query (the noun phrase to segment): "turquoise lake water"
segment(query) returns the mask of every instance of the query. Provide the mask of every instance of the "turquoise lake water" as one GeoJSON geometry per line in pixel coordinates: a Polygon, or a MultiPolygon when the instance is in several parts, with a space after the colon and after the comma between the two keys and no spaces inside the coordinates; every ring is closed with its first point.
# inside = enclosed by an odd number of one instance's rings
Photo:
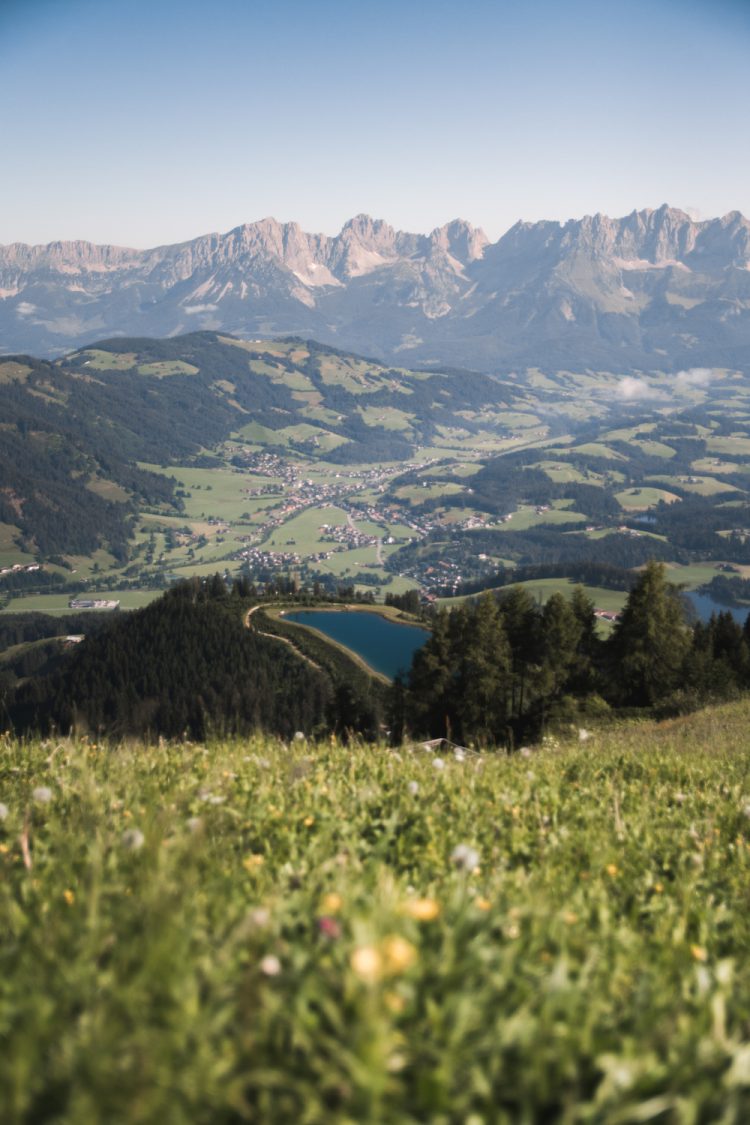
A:
{"type": "Polygon", "coordinates": [[[428,631],[415,626],[395,623],[376,613],[357,611],[340,611],[310,610],[285,613],[284,620],[312,626],[332,639],[356,653],[374,669],[392,679],[399,670],[408,670],[414,653],[424,644],[429,635],[428,631]]]}

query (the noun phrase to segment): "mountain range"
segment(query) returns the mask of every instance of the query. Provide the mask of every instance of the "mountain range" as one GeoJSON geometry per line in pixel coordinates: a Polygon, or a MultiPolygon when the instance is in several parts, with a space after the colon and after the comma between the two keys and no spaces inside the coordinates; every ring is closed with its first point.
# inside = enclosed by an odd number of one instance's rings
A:
{"type": "Polygon", "coordinates": [[[456,220],[425,235],[397,231],[384,222],[359,214],[334,237],[306,233],[295,223],[280,223],[270,218],[174,245],[138,250],[78,241],[0,247],[0,352],[55,356],[109,335],[168,336],[200,329],[244,335],[296,334],[407,366],[452,365],[502,373],[536,366],[544,370],[668,371],[698,366],[750,369],[750,222],[738,212],[700,222],[666,205],[613,220],[600,214],[566,222],[518,223],[494,243],[464,220],[456,220]]]}

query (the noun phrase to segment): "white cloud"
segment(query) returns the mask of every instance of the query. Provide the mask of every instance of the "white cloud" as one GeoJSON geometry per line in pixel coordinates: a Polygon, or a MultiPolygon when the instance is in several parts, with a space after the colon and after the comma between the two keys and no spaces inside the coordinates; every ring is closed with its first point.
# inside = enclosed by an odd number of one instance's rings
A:
{"type": "Polygon", "coordinates": [[[626,376],[618,384],[616,390],[617,397],[625,401],[638,401],[638,400],[659,398],[663,397],[660,391],[656,388],[651,386],[646,380],[630,376],[626,376]]]}
{"type": "Polygon", "coordinates": [[[692,369],[682,370],[678,372],[674,380],[675,388],[679,390],[684,390],[693,387],[702,387],[706,386],[711,382],[713,375],[712,369],[706,368],[690,368],[692,369]]]}
{"type": "Polygon", "coordinates": [[[37,306],[29,302],[23,302],[19,303],[16,307],[16,312],[18,316],[29,316],[37,311],[37,306]]]}
{"type": "Polygon", "coordinates": [[[183,311],[187,314],[191,315],[200,313],[217,311],[216,310],[218,306],[215,304],[200,304],[196,305],[184,306],[183,311]]]}

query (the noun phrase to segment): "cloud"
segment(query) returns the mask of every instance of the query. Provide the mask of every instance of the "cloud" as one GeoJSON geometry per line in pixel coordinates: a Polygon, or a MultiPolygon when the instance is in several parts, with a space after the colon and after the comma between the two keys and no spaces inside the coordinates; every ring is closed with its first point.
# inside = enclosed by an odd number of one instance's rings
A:
{"type": "Polygon", "coordinates": [[[675,389],[680,390],[697,387],[705,387],[710,383],[713,377],[713,370],[708,368],[690,368],[692,369],[682,370],[677,373],[674,381],[675,389]]]}
{"type": "Polygon", "coordinates": [[[637,401],[648,399],[663,398],[662,393],[643,379],[627,376],[618,383],[616,390],[616,394],[618,398],[624,401],[637,401]]]}
{"type": "Polygon", "coordinates": [[[16,306],[16,312],[18,316],[29,316],[37,311],[37,306],[29,302],[23,301],[16,306]]]}
{"type": "Polygon", "coordinates": [[[217,311],[218,306],[215,304],[199,304],[197,305],[184,306],[183,311],[187,314],[191,315],[200,313],[217,311]]]}

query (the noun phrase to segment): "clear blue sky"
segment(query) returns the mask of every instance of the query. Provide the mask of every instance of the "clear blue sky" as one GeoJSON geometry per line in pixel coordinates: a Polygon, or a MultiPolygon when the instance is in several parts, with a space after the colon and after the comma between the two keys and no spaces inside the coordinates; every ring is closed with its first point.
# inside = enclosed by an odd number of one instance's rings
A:
{"type": "Polygon", "coordinates": [[[427,231],[459,215],[484,228],[494,240],[518,219],[563,219],[600,211],[614,216],[665,202],[710,216],[737,209],[750,216],[750,0],[211,0],[0,0],[0,243],[78,238],[143,247],[185,239],[268,216],[297,221],[307,230],[335,233],[350,216],[364,211],[406,230],[427,231]]]}

